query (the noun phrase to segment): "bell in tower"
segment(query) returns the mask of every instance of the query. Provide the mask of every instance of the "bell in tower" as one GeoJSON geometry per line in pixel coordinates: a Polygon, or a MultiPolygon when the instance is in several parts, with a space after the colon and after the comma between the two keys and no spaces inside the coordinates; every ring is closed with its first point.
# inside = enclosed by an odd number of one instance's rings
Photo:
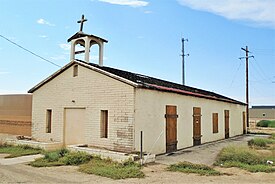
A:
{"type": "Polygon", "coordinates": [[[89,63],[90,57],[90,48],[94,45],[98,45],[99,49],[99,66],[103,66],[103,54],[104,42],[106,42],[107,44],[108,41],[104,39],[94,35],[90,35],[83,32],[83,25],[85,21],[87,21],[88,20],[84,18],[84,16],[83,14],[81,20],[77,21],[77,23],[80,23],[80,31],[79,31],[67,40],[69,41],[67,42],[71,42],[71,46],[70,61],[72,61],[76,59],[75,55],[84,53],[85,54],[84,59],[85,62],[89,63]],[[83,47],[84,47],[84,50],[78,51],[76,51],[76,47],[78,44],[83,47]]]}

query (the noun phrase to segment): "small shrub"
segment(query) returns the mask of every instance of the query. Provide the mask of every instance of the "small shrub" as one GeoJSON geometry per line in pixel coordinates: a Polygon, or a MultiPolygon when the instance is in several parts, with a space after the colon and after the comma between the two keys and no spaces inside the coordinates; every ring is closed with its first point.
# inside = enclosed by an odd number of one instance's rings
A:
{"type": "Polygon", "coordinates": [[[275,133],[271,134],[271,137],[269,137],[273,140],[275,140],[275,133]]]}
{"type": "Polygon", "coordinates": [[[83,164],[89,162],[92,158],[92,156],[84,152],[71,152],[67,154],[64,154],[66,155],[59,160],[66,165],[78,165],[83,164]]]}
{"type": "Polygon", "coordinates": [[[230,147],[223,148],[220,153],[219,153],[216,161],[218,165],[221,164],[223,164],[225,162],[239,162],[244,163],[250,165],[262,164],[264,163],[264,159],[255,151],[248,148],[242,147],[228,146],[230,147]]]}
{"type": "Polygon", "coordinates": [[[48,162],[50,161],[44,158],[39,158],[34,161],[29,163],[29,165],[33,166],[34,167],[45,167],[60,166],[65,165],[64,163],[57,161],[48,162]]]}
{"type": "Polygon", "coordinates": [[[256,125],[258,127],[268,127],[268,125],[269,121],[267,120],[263,120],[259,121],[256,125]]]}
{"type": "Polygon", "coordinates": [[[275,120],[271,121],[273,120],[263,120],[259,121],[256,125],[258,127],[268,127],[275,128],[275,120]]]}
{"type": "Polygon", "coordinates": [[[271,167],[273,166],[261,164],[253,165],[246,164],[239,162],[225,162],[223,166],[224,167],[236,167],[247,170],[247,171],[252,172],[265,172],[269,173],[271,172],[275,172],[275,168],[271,167]]]}
{"type": "Polygon", "coordinates": [[[81,165],[79,169],[79,171],[90,174],[93,174],[110,178],[115,179],[135,178],[142,178],[146,175],[141,171],[141,167],[136,163],[129,161],[128,161],[123,164],[111,161],[110,159],[101,159],[97,157],[94,157],[89,163],[81,165]]]}
{"type": "Polygon", "coordinates": [[[62,158],[63,157],[70,152],[69,151],[69,150],[65,148],[63,148],[59,150],[59,154],[62,158]]]}
{"type": "Polygon", "coordinates": [[[248,141],[248,143],[249,146],[266,147],[268,146],[268,144],[272,144],[275,143],[275,140],[274,140],[270,138],[271,139],[265,138],[255,138],[248,141]]]}
{"type": "Polygon", "coordinates": [[[223,149],[222,150],[219,154],[216,160],[215,165],[217,165],[225,167],[238,167],[246,170],[252,172],[275,172],[275,167],[274,169],[273,165],[269,165],[265,162],[268,160],[274,161],[275,160],[274,155],[261,155],[254,150],[252,149],[241,147],[235,147],[231,146],[223,149]]]}
{"type": "Polygon", "coordinates": [[[186,162],[181,162],[177,164],[173,164],[168,167],[168,170],[171,171],[177,171],[187,173],[196,173],[202,175],[221,175],[221,173],[208,166],[201,164],[195,164],[188,162],[184,161],[186,162]]]}
{"type": "Polygon", "coordinates": [[[61,157],[58,151],[53,151],[55,152],[46,152],[44,157],[45,159],[46,160],[50,162],[54,162],[58,161],[61,157]]]}

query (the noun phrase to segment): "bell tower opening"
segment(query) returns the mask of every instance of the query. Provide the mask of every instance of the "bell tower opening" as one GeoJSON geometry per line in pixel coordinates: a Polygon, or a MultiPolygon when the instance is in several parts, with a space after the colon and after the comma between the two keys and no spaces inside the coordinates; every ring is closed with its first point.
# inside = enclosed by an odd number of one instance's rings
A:
{"type": "Polygon", "coordinates": [[[80,31],[79,31],[67,40],[69,41],[67,42],[71,42],[71,46],[70,61],[74,61],[72,60],[78,59],[82,56],[83,59],[79,59],[85,61],[86,63],[90,63],[90,58],[94,58],[97,56],[90,56],[91,54],[91,49],[94,45],[98,45],[98,64],[101,66],[103,66],[103,55],[104,43],[108,43],[108,41],[100,37],[94,35],[90,35],[83,32],[83,24],[88,20],[84,18],[84,16],[83,14],[81,20],[77,21],[77,23],[80,23],[80,31]],[[83,48],[83,50],[80,49],[80,50],[76,48],[83,48]],[[76,57],[77,54],[77,58],[76,57]]]}

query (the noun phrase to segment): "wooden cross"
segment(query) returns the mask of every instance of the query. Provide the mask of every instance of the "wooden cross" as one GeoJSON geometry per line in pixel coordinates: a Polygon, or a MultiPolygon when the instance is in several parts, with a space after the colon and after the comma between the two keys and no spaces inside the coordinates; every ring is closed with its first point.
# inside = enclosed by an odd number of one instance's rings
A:
{"type": "Polygon", "coordinates": [[[77,23],[80,23],[80,32],[82,32],[83,28],[83,24],[86,20],[87,22],[87,19],[84,19],[84,15],[83,14],[81,20],[77,21],[77,23]]]}

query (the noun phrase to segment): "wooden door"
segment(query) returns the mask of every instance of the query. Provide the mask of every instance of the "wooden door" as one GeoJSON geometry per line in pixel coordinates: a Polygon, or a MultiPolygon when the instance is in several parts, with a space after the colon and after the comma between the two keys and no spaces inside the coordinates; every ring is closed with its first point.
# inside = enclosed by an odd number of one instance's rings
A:
{"type": "Polygon", "coordinates": [[[246,134],[246,112],[243,112],[243,134],[246,134]]]}
{"type": "Polygon", "coordinates": [[[224,112],[225,120],[225,139],[229,138],[229,110],[225,110],[224,112]]]}
{"type": "Polygon", "coordinates": [[[85,115],[85,109],[73,109],[67,108],[69,109],[65,109],[65,113],[64,130],[64,144],[66,145],[81,144],[85,144],[85,139],[84,135],[85,129],[84,125],[85,115]]]}
{"type": "Polygon", "coordinates": [[[166,112],[165,116],[166,120],[166,152],[169,153],[177,150],[177,117],[178,119],[177,111],[177,107],[175,106],[166,106],[166,112]]]}
{"type": "Polygon", "coordinates": [[[193,110],[193,144],[194,146],[202,144],[201,143],[201,136],[202,138],[201,131],[201,108],[199,107],[194,107],[193,110]]]}

